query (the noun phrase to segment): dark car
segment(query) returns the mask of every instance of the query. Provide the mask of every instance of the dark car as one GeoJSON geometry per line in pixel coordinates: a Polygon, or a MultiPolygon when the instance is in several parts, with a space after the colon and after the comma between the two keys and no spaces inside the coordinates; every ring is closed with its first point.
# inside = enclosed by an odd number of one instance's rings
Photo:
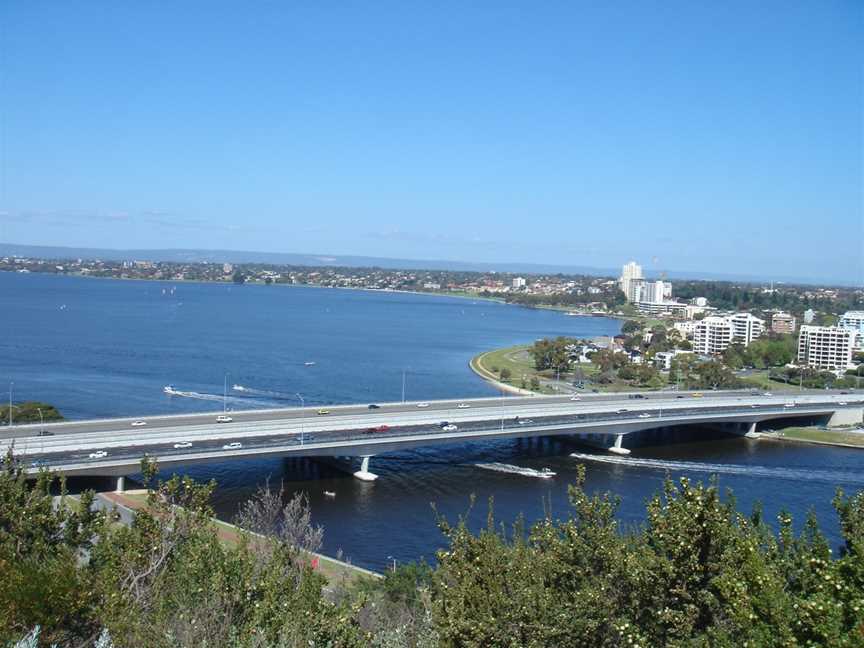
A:
{"type": "Polygon", "coordinates": [[[53,436],[54,434],[53,432],[45,430],[42,430],[38,432],[37,436],[53,436]]]}
{"type": "Polygon", "coordinates": [[[368,407],[368,409],[372,410],[376,409],[380,409],[380,406],[376,404],[369,404],[368,407]]]}

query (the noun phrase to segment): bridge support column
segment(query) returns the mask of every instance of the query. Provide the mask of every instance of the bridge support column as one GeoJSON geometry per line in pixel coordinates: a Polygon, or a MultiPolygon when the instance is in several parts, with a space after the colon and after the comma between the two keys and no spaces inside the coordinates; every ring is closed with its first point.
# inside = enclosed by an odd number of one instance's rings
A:
{"type": "Polygon", "coordinates": [[[121,493],[125,491],[125,476],[121,476],[117,478],[115,492],[121,493]]]}
{"type": "Polygon", "coordinates": [[[363,481],[375,481],[379,476],[370,472],[369,467],[371,456],[362,457],[361,469],[353,473],[354,477],[363,481]]]}
{"type": "Polygon", "coordinates": [[[759,438],[760,434],[756,432],[756,422],[754,422],[749,424],[748,428],[744,435],[746,439],[747,438],[759,438]]]}
{"type": "Polygon", "coordinates": [[[624,435],[622,434],[617,434],[615,440],[614,445],[609,448],[609,452],[621,455],[629,455],[631,451],[628,449],[623,447],[622,443],[624,435]]]}

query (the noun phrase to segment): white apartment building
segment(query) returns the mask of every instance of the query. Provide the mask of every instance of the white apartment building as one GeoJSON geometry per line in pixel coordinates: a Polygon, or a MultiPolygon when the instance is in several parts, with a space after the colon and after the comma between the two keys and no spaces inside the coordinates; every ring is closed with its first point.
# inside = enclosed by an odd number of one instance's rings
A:
{"type": "Polygon", "coordinates": [[[697,354],[708,355],[720,354],[731,344],[733,336],[733,326],[727,317],[710,316],[701,320],[694,322],[693,345],[693,352],[697,354]]]}
{"type": "Polygon", "coordinates": [[[515,277],[512,281],[512,286],[515,290],[526,286],[526,280],[522,277],[515,277]]]}
{"type": "Polygon", "coordinates": [[[748,313],[737,313],[726,318],[730,323],[732,327],[732,343],[742,343],[746,347],[755,339],[763,334],[765,327],[765,321],[748,313]]]}
{"type": "Polygon", "coordinates": [[[622,267],[622,273],[618,283],[628,301],[638,301],[635,297],[634,291],[638,282],[644,280],[641,266],[633,260],[622,267]]]}
{"type": "Polygon", "coordinates": [[[857,340],[857,348],[864,351],[864,311],[848,311],[839,318],[838,326],[845,329],[854,330],[858,333],[857,340]]]}
{"type": "Polygon", "coordinates": [[[699,322],[693,321],[686,321],[682,322],[676,322],[673,324],[673,328],[681,333],[682,337],[688,338],[692,338],[695,332],[696,324],[699,322]]]}
{"type": "Polygon", "coordinates": [[[850,368],[853,351],[859,334],[856,330],[850,328],[813,326],[803,325],[800,330],[798,349],[798,363],[819,369],[834,370],[843,370],[850,368]]]}

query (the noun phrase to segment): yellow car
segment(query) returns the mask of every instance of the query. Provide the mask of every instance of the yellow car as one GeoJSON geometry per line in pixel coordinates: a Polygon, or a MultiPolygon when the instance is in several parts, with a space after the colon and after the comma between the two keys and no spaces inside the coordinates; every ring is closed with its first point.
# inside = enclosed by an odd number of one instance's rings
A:
{"type": "Polygon", "coordinates": [[[692,393],[692,397],[697,398],[703,397],[703,395],[704,394],[696,392],[698,393],[692,393]]]}
{"type": "Polygon", "coordinates": [[[331,412],[329,410],[325,409],[319,409],[317,412],[318,415],[327,415],[331,412]]]}

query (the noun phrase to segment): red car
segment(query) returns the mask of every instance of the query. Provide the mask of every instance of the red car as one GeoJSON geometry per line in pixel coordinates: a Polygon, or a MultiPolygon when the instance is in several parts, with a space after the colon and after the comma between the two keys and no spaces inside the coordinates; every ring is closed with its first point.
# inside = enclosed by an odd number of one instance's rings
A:
{"type": "Polygon", "coordinates": [[[381,425],[377,427],[371,427],[366,430],[367,433],[384,432],[388,431],[390,429],[388,425],[381,425]]]}

